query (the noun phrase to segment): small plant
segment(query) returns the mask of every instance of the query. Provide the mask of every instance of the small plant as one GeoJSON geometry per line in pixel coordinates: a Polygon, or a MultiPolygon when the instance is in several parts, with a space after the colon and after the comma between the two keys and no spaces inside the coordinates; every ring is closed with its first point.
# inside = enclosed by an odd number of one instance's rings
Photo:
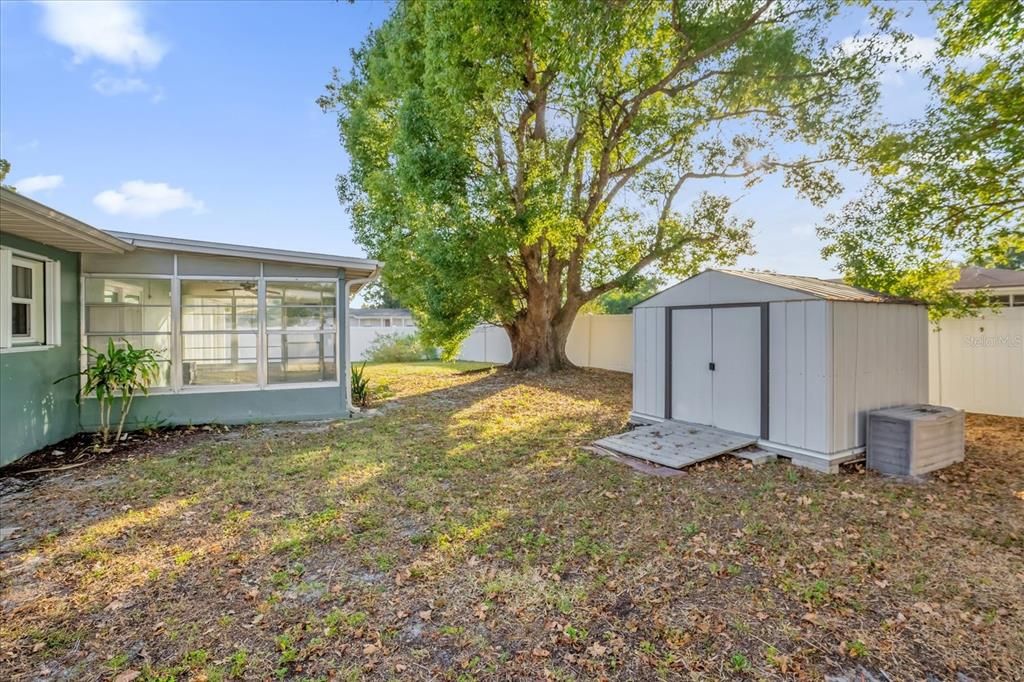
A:
{"type": "Polygon", "coordinates": [[[409,334],[392,333],[377,336],[370,344],[364,354],[365,358],[375,362],[395,363],[437,360],[439,356],[437,349],[424,344],[419,334],[409,334]]]}
{"type": "Polygon", "coordinates": [[[58,382],[84,375],[85,380],[76,397],[79,402],[83,396],[94,394],[99,403],[101,439],[105,446],[110,438],[112,407],[120,398],[120,411],[115,442],[121,439],[125,422],[135,395],[140,392],[147,396],[150,385],[159,377],[159,356],[155,350],[134,347],[127,340],[121,339],[124,347],[115,345],[114,340],[110,337],[105,353],[86,346],[85,350],[89,357],[89,366],[80,372],[61,378],[58,382]]]}
{"type": "Polygon", "coordinates": [[[751,669],[751,664],[745,655],[741,653],[734,653],[729,660],[729,668],[734,672],[745,672],[751,669]]]}
{"type": "Polygon", "coordinates": [[[352,365],[351,372],[351,397],[353,404],[362,407],[366,407],[369,403],[370,396],[369,383],[369,378],[365,376],[365,362],[357,367],[352,365]]]}

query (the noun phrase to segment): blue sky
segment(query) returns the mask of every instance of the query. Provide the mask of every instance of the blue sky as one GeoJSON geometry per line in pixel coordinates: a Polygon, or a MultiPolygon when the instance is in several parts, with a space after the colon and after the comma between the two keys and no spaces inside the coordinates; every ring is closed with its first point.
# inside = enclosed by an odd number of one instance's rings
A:
{"type": "MultiPolygon", "coordinates": [[[[7,181],[38,200],[101,228],[362,256],[350,233],[348,216],[336,199],[334,177],[347,165],[333,116],[323,114],[315,103],[335,66],[349,72],[349,53],[391,10],[387,2],[252,2],[43,3],[0,1],[0,154],[14,165],[7,181]]],[[[750,190],[728,185],[740,216],[754,218],[756,255],[742,258],[739,266],[831,277],[831,267],[821,260],[814,227],[826,213],[797,198],[774,178],[750,190]]],[[[886,74],[884,113],[900,119],[920,111],[926,101],[921,77],[913,73],[886,74]]],[[[919,36],[922,55],[932,48],[932,26],[925,12],[918,9],[902,25],[919,36]]],[[[861,24],[861,15],[852,13],[836,27],[837,35],[853,34],[861,24]]],[[[847,198],[856,191],[859,179],[850,175],[847,198]]]]}

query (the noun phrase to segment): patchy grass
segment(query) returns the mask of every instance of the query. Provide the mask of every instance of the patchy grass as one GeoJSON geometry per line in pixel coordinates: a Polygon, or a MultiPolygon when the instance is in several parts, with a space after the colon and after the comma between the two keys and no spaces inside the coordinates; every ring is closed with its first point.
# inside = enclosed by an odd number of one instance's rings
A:
{"type": "Polygon", "coordinates": [[[102,463],[48,478],[2,502],[4,525],[22,527],[4,555],[0,663],[5,679],[109,677],[136,670],[142,679],[358,679],[675,678],[812,678],[861,666],[898,678],[951,677],[958,670],[975,679],[1013,679],[1024,666],[1024,420],[970,416],[968,460],[920,484],[858,472],[829,477],[779,463],[753,468],[727,456],[673,478],[647,477],[579,447],[624,427],[630,393],[628,376],[591,370],[544,376],[432,363],[368,366],[370,377],[399,400],[385,415],[316,429],[250,427],[176,450],[102,463]]]}

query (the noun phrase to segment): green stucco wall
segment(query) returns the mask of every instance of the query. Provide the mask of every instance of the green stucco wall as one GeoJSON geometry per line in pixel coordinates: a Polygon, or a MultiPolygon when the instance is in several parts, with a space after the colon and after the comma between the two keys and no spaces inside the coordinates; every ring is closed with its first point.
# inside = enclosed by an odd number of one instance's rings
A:
{"type": "MultiPolygon", "coordinates": [[[[136,427],[148,424],[178,425],[197,424],[238,424],[242,423],[339,418],[348,416],[343,396],[344,387],[328,387],[238,391],[152,394],[135,398],[129,416],[129,426],[136,427]]],[[[81,415],[82,426],[87,430],[95,430],[98,426],[98,407],[96,399],[87,399],[82,402],[81,415]]],[[[120,406],[115,405],[115,413],[120,406]]]]}
{"type": "Polygon", "coordinates": [[[0,232],[0,245],[61,261],[61,346],[52,349],[0,353],[0,465],[6,464],[24,455],[75,434],[80,430],[78,407],[74,401],[78,382],[71,380],[54,385],[55,380],[78,371],[79,329],[79,255],[0,232]]]}

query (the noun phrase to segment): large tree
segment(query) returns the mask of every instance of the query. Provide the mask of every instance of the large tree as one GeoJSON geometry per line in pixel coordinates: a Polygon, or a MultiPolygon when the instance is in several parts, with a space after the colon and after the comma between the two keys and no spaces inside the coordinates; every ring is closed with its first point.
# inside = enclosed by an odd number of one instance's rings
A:
{"type": "Polygon", "coordinates": [[[1024,244],[1024,4],[1017,0],[959,0],[932,4],[931,9],[937,20],[939,48],[935,61],[924,71],[933,100],[922,118],[891,128],[862,150],[861,160],[874,178],[866,191],[818,231],[829,242],[824,254],[838,258],[847,279],[858,285],[929,301],[933,318],[970,314],[985,297],[961,296],[951,289],[963,262],[999,267],[1021,267],[1024,244]]]}
{"type": "Polygon", "coordinates": [[[887,26],[885,12],[876,12],[880,28],[860,40],[855,54],[825,38],[842,0],[629,1],[543,0],[404,0],[354,55],[352,75],[337,74],[319,103],[337,112],[341,138],[352,164],[339,180],[339,197],[350,207],[356,237],[372,256],[385,260],[384,282],[419,315],[427,339],[451,349],[481,320],[505,327],[513,347],[512,367],[556,369],[567,366],[565,340],[580,306],[631,281],[650,266],[670,277],[688,276],[708,264],[727,264],[751,250],[751,223],[731,215],[731,199],[691,188],[731,179],[749,186],[770,172],[784,172],[786,185],[817,204],[839,191],[830,162],[842,158],[870,121],[877,95],[874,73],[894,41],[880,35],[887,26]]]}

